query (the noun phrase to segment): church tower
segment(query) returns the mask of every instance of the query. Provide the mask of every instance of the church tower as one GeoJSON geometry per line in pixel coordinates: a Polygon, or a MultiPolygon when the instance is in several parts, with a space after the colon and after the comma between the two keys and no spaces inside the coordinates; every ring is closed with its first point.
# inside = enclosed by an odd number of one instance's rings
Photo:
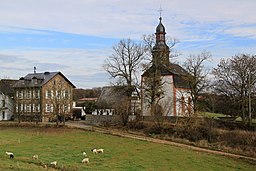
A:
{"type": "Polygon", "coordinates": [[[153,61],[153,65],[158,68],[161,67],[168,67],[170,63],[169,58],[170,51],[168,46],[167,46],[165,38],[165,34],[166,34],[164,25],[162,23],[162,17],[159,18],[159,23],[157,27],[156,28],[156,34],[155,32],[156,39],[155,46],[154,46],[152,51],[153,61]]]}
{"type": "Polygon", "coordinates": [[[189,85],[187,80],[185,79],[188,74],[185,69],[178,65],[169,61],[170,49],[166,43],[165,34],[166,36],[165,28],[162,22],[161,12],[160,14],[159,23],[156,28],[155,36],[156,40],[155,45],[152,50],[152,65],[142,74],[141,83],[141,105],[142,115],[145,116],[161,115],[164,116],[188,116],[193,113],[191,105],[191,97],[190,93],[191,89],[189,85]]]}

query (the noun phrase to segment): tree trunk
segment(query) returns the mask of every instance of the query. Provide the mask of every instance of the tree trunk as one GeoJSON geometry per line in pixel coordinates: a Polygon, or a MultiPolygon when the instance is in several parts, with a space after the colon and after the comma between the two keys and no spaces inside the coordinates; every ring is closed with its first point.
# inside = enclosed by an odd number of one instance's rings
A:
{"type": "Polygon", "coordinates": [[[63,124],[65,127],[65,113],[63,116],[63,124]]]}
{"type": "Polygon", "coordinates": [[[56,120],[56,124],[58,127],[59,123],[59,114],[57,114],[56,120]]]}

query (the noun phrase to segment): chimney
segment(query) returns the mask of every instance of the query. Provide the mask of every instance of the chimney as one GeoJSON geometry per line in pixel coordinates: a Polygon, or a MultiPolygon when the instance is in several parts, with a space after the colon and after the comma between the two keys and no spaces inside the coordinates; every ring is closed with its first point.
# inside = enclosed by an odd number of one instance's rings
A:
{"type": "Polygon", "coordinates": [[[36,72],[36,67],[34,65],[34,75],[36,72]]]}

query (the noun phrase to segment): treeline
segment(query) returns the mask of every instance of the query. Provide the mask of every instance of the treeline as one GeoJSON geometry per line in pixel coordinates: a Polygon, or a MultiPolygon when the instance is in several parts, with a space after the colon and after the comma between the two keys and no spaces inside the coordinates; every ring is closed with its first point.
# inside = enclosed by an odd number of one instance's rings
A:
{"type": "MultiPolygon", "coordinates": [[[[228,96],[224,95],[220,95],[211,93],[203,93],[205,94],[201,94],[199,100],[199,111],[201,111],[213,113],[218,113],[232,116],[233,117],[237,117],[241,116],[242,113],[241,112],[240,106],[228,96]]],[[[255,118],[256,104],[256,98],[254,97],[253,96],[251,103],[252,101],[252,118],[255,118]]]]}
{"type": "Polygon", "coordinates": [[[74,89],[73,96],[74,101],[76,101],[83,98],[95,98],[99,97],[101,92],[102,88],[98,87],[98,88],[87,89],[77,88],[79,89],[74,89]]]}

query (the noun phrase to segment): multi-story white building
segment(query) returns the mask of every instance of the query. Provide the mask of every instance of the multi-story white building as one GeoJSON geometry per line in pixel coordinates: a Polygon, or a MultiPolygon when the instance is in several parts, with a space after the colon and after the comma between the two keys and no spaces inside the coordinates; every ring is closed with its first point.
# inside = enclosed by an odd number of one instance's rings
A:
{"type": "Polygon", "coordinates": [[[0,81],[0,121],[5,120],[11,120],[14,114],[14,104],[15,106],[14,97],[14,93],[13,84],[15,84],[18,80],[3,79],[1,80],[0,81]]]}

